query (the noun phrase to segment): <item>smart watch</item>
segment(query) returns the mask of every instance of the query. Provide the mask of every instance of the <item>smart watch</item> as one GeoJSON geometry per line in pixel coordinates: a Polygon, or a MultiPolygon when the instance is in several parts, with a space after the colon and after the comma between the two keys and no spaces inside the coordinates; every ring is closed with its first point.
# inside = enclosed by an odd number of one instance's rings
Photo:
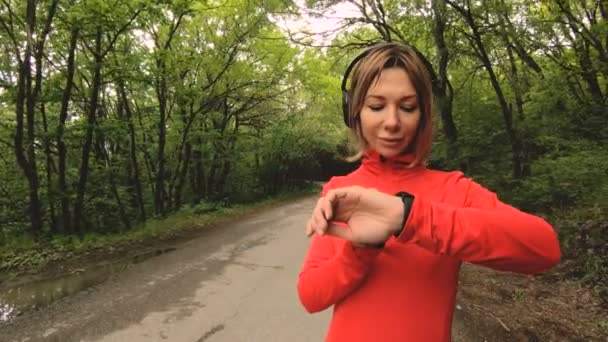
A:
{"type": "MultiPolygon", "coordinates": [[[[406,223],[410,213],[414,198],[414,196],[406,192],[399,192],[394,195],[400,197],[403,202],[404,206],[403,218],[399,230],[392,235],[397,238],[401,233],[406,223]]],[[[386,242],[382,242],[377,244],[368,244],[364,246],[367,248],[378,249],[382,249],[385,245],[386,242]]]]}
{"type": "Polygon", "coordinates": [[[397,196],[401,198],[404,205],[403,219],[402,220],[401,225],[398,230],[393,234],[395,237],[399,237],[403,230],[409,216],[414,199],[414,196],[406,192],[400,192],[394,195],[397,196]]]}

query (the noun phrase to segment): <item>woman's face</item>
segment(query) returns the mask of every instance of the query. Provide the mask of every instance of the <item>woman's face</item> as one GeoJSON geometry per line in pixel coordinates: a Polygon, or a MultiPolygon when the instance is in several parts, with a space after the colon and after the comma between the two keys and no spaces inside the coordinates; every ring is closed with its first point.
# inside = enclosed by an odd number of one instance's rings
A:
{"type": "Polygon", "coordinates": [[[363,135],[370,148],[387,158],[393,157],[405,151],[415,136],[421,115],[415,89],[404,69],[395,67],[384,69],[372,84],[366,95],[360,115],[363,135]]]}

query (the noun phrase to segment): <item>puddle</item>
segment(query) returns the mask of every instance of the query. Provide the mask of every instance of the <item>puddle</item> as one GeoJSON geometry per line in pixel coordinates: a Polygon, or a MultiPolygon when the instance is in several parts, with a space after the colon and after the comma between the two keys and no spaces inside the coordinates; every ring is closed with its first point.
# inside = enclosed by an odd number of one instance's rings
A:
{"type": "Polygon", "coordinates": [[[126,260],[122,260],[111,263],[98,265],[56,278],[37,281],[10,288],[0,290],[0,324],[9,322],[15,317],[27,311],[42,308],[60,299],[77,293],[105,281],[112,275],[122,271],[130,265],[138,263],[155,256],[175,250],[175,248],[168,248],[139,254],[126,260]]]}
{"type": "Polygon", "coordinates": [[[7,322],[11,318],[14,311],[15,311],[15,307],[7,304],[0,304],[0,322],[7,322]]]}

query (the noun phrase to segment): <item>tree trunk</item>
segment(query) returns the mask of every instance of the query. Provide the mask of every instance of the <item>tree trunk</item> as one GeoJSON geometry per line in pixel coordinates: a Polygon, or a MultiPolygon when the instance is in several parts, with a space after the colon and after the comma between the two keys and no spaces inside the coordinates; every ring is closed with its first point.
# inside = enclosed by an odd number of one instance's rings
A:
{"type": "Polygon", "coordinates": [[[600,105],[604,104],[603,103],[604,94],[602,92],[601,87],[598,81],[597,73],[594,67],[591,59],[589,53],[589,47],[587,42],[583,40],[584,41],[575,42],[575,51],[578,58],[579,64],[581,68],[581,73],[583,78],[586,82],[592,97],[592,99],[596,104],[600,105]]]}
{"type": "Polygon", "coordinates": [[[228,154],[230,142],[224,141],[225,137],[224,133],[232,116],[231,109],[228,102],[228,98],[224,98],[222,103],[220,106],[223,112],[223,118],[219,121],[213,121],[213,129],[217,130],[219,134],[219,141],[214,141],[215,151],[208,180],[208,191],[213,198],[218,198],[222,193],[223,184],[222,183],[224,164],[224,160],[228,154]],[[216,179],[218,172],[220,172],[220,178],[216,179]]]}
{"type": "Polygon", "coordinates": [[[182,106],[181,113],[182,122],[184,126],[180,143],[178,150],[178,161],[174,176],[171,181],[169,193],[172,195],[175,209],[178,209],[181,204],[181,196],[182,190],[189,167],[191,157],[192,149],[191,143],[188,140],[189,133],[197,113],[191,105],[190,108],[190,112],[188,116],[186,116],[185,110],[182,106]]]}
{"type": "Polygon", "coordinates": [[[105,147],[104,138],[101,134],[98,134],[99,139],[98,150],[100,157],[104,160],[107,173],[110,185],[110,189],[116,201],[118,209],[120,219],[125,229],[128,230],[132,227],[129,219],[126,213],[125,208],[119,195],[117,186],[116,181],[117,176],[115,174],[112,167],[109,154],[105,147]]]}
{"type": "Polygon", "coordinates": [[[159,119],[157,165],[158,167],[156,176],[155,201],[155,209],[157,215],[163,215],[166,209],[165,202],[167,198],[165,190],[165,169],[166,165],[165,160],[166,130],[166,123],[169,113],[167,112],[168,94],[167,74],[165,58],[165,53],[170,51],[172,40],[179,27],[186,12],[181,12],[177,18],[170,23],[167,40],[163,43],[157,40],[155,42],[157,49],[164,53],[157,57],[156,63],[158,76],[155,83],[160,115],[159,119]]]}
{"type": "Polygon", "coordinates": [[[191,157],[192,147],[190,142],[186,142],[183,159],[183,166],[179,170],[179,174],[175,191],[174,196],[174,207],[177,211],[181,205],[182,201],[182,192],[188,170],[189,170],[189,165],[191,157]]]}
{"type": "Polygon", "coordinates": [[[93,68],[93,80],[91,86],[91,96],[87,118],[88,124],[85,137],[85,141],[83,147],[81,164],[79,170],[79,179],[77,189],[76,200],[74,214],[74,223],[75,232],[82,233],[83,231],[81,227],[84,204],[84,200],[89,170],[89,159],[93,141],[93,135],[97,125],[97,118],[96,118],[98,106],[99,93],[101,81],[102,53],[101,46],[103,37],[101,27],[97,27],[93,68]]]}
{"type": "Polygon", "coordinates": [[[452,112],[453,96],[452,88],[447,73],[447,68],[449,57],[448,49],[446,45],[444,36],[446,20],[445,18],[446,6],[444,0],[432,0],[432,7],[435,18],[433,28],[433,33],[439,62],[438,67],[437,79],[435,86],[435,93],[439,109],[444,134],[448,144],[448,159],[452,161],[458,158],[457,135],[457,129],[453,120],[452,112]]]}
{"type": "Polygon", "coordinates": [[[193,165],[191,172],[191,182],[194,193],[194,197],[193,200],[195,204],[199,202],[207,196],[206,181],[206,175],[202,157],[203,155],[200,149],[203,141],[199,138],[197,140],[197,147],[195,147],[192,153],[193,165]]]}
{"type": "MultiPolygon", "coordinates": [[[[516,62],[513,53],[511,45],[510,45],[507,37],[506,40],[507,50],[511,71],[512,81],[511,79],[512,90],[515,98],[516,108],[519,120],[522,121],[525,119],[524,108],[523,93],[521,89],[521,82],[516,62]]],[[[520,170],[522,178],[530,175],[531,171],[529,163],[528,151],[527,146],[523,142],[526,140],[522,138],[518,138],[518,142],[520,146],[521,155],[520,160],[520,170]]]]}
{"type": "MultiPolygon", "coordinates": [[[[605,65],[608,63],[608,52],[601,39],[597,34],[605,32],[601,26],[597,24],[596,15],[598,11],[594,11],[593,17],[587,17],[586,23],[578,18],[576,13],[573,13],[570,2],[561,0],[556,0],[555,2],[558,6],[561,12],[566,18],[568,24],[577,38],[583,40],[587,49],[591,47],[596,51],[597,58],[605,65]],[[589,27],[586,26],[588,23],[589,27]]],[[[603,6],[605,6],[604,1],[598,1],[601,9],[600,14],[603,16],[603,20],[606,20],[603,6]]],[[[604,75],[607,75],[608,70],[604,69],[604,75]]],[[[606,44],[608,47],[608,38],[605,38],[606,44]]],[[[587,50],[587,55],[590,55],[587,50]]]]}
{"type": "Polygon", "coordinates": [[[129,154],[130,166],[132,170],[132,178],[131,183],[135,189],[135,196],[141,222],[145,222],[146,218],[142,188],[141,184],[139,167],[137,158],[136,143],[136,134],[133,122],[133,117],[130,105],[128,101],[123,80],[118,81],[119,92],[122,99],[128,125],[129,133],[129,154]]]}
{"type": "Polygon", "coordinates": [[[137,103],[137,99],[133,97],[133,103],[135,106],[136,111],[134,112],[137,117],[138,123],[141,128],[142,144],[141,152],[142,151],[144,159],[144,163],[147,177],[147,181],[145,184],[149,185],[151,194],[155,194],[155,176],[156,170],[154,165],[153,158],[147,147],[153,145],[154,143],[153,139],[147,135],[147,129],[143,121],[142,115],[142,111],[137,103]]]}
{"type": "Polygon", "coordinates": [[[472,31],[472,35],[469,38],[473,44],[478,56],[489,76],[493,88],[497,96],[502,112],[506,130],[511,145],[512,153],[512,174],[514,178],[521,178],[522,174],[521,149],[521,145],[513,126],[512,114],[511,109],[507,102],[491,62],[484,45],[477,25],[469,8],[464,8],[457,5],[452,1],[447,1],[451,6],[461,14],[472,31]]]}
{"type": "Polygon", "coordinates": [[[200,158],[200,152],[193,148],[192,155],[192,164],[189,171],[189,178],[190,184],[193,194],[192,203],[197,203],[203,198],[202,187],[200,183],[200,178],[199,174],[203,171],[199,169],[202,165],[200,158]]]}
{"type": "MultiPolygon", "coordinates": [[[[207,180],[206,189],[207,198],[208,197],[215,198],[216,194],[216,186],[214,186],[216,182],[216,175],[221,152],[215,152],[211,161],[211,164],[207,180]]],[[[219,144],[213,144],[217,146],[219,144]]]]}
{"type": "Polygon", "coordinates": [[[164,196],[165,192],[164,185],[165,179],[165,155],[166,133],[166,120],[167,98],[167,85],[165,73],[164,63],[161,61],[157,62],[157,63],[160,80],[157,80],[156,89],[159,108],[158,137],[157,166],[158,167],[155,182],[155,213],[158,215],[163,215],[165,211],[165,200],[164,196]]]}
{"type": "Polygon", "coordinates": [[[117,202],[119,213],[120,218],[126,230],[130,230],[131,228],[131,224],[127,214],[126,215],[125,207],[122,203],[122,202],[119,195],[116,183],[113,172],[110,172],[110,184],[112,193],[114,197],[117,202]]]}
{"type": "Polygon", "coordinates": [[[231,157],[225,157],[224,159],[221,176],[218,182],[218,186],[219,192],[223,194],[225,192],[225,188],[226,182],[228,178],[232,168],[232,158],[234,150],[236,143],[239,126],[238,116],[235,116],[235,125],[232,134],[229,139],[226,155],[231,157]]]}
{"type": "Polygon", "coordinates": [[[66,178],[66,154],[67,156],[66,146],[63,139],[67,114],[73,86],[73,81],[75,69],[75,54],[77,41],[79,34],[79,27],[73,26],[71,32],[69,53],[67,63],[66,84],[63,92],[57,132],[58,164],[58,188],[61,199],[61,219],[64,232],[71,232],[73,228],[71,222],[71,217],[69,196],[66,178]]]}
{"type": "Polygon", "coordinates": [[[47,185],[48,199],[50,214],[50,229],[53,234],[55,234],[59,232],[58,228],[57,217],[55,209],[55,195],[56,191],[53,186],[53,175],[54,166],[51,149],[51,140],[49,137],[48,124],[45,109],[44,103],[41,103],[41,112],[43,121],[44,137],[44,143],[46,162],[46,175],[47,185]]]}
{"type": "Polygon", "coordinates": [[[26,10],[26,20],[25,24],[26,32],[26,38],[24,56],[20,63],[19,68],[16,104],[16,129],[14,141],[15,152],[17,161],[28,181],[29,203],[30,232],[32,236],[37,236],[42,229],[41,205],[39,197],[39,181],[35,156],[34,105],[32,89],[31,61],[32,53],[32,46],[36,21],[36,0],[28,0],[26,10]],[[26,121],[27,132],[24,132],[24,117],[26,121]]]}
{"type": "Polygon", "coordinates": [[[475,39],[477,43],[480,54],[480,57],[485,68],[489,75],[492,86],[495,91],[501,107],[506,130],[511,144],[512,152],[512,174],[514,178],[521,178],[522,174],[521,169],[522,162],[521,161],[521,146],[513,125],[513,121],[511,109],[507,102],[503,92],[483,44],[476,28],[474,29],[475,39]]]}

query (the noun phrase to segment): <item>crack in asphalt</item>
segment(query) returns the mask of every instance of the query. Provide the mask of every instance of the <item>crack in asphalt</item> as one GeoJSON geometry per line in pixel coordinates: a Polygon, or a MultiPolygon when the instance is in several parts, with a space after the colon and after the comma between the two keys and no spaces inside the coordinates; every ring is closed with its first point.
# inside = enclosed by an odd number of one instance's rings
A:
{"type": "Polygon", "coordinates": [[[225,327],[225,325],[223,324],[220,324],[213,326],[211,329],[206,332],[205,333],[202,337],[197,340],[197,342],[203,342],[213,335],[220,331],[222,331],[225,327]]]}

